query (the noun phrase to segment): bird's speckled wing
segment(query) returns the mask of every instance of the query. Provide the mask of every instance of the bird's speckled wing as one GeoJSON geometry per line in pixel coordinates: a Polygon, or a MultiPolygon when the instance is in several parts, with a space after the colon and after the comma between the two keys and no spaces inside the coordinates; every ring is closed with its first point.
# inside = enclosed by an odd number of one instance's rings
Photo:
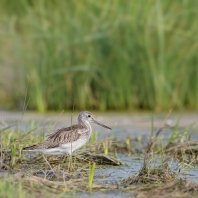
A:
{"type": "Polygon", "coordinates": [[[45,140],[45,141],[29,147],[24,148],[23,150],[28,150],[41,149],[45,149],[57,147],[61,145],[62,144],[70,143],[71,141],[73,142],[81,138],[85,137],[88,132],[89,132],[87,128],[81,125],[75,125],[65,128],[58,129],[50,134],[48,136],[47,140],[45,140]]]}

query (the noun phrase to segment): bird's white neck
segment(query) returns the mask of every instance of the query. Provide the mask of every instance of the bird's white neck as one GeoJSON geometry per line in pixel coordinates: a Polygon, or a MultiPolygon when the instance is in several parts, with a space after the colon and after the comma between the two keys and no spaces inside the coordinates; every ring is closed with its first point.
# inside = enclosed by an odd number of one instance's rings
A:
{"type": "Polygon", "coordinates": [[[89,122],[87,121],[83,121],[85,122],[80,122],[79,124],[86,126],[86,127],[90,132],[91,134],[92,132],[92,128],[89,122]]]}

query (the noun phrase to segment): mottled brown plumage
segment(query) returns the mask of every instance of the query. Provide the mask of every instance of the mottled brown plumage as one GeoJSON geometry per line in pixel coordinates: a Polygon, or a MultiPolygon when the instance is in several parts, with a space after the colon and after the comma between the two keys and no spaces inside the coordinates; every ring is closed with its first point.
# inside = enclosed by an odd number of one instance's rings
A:
{"type": "Polygon", "coordinates": [[[87,135],[86,127],[82,125],[75,125],[65,128],[58,129],[51,133],[52,134],[47,135],[48,137],[45,141],[31,146],[30,147],[26,147],[22,150],[37,149],[43,149],[54,148],[66,143],[69,143],[74,142],[80,138],[82,138],[87,135]],[[81,130],[84,131],[82,134],[81,130]]]}

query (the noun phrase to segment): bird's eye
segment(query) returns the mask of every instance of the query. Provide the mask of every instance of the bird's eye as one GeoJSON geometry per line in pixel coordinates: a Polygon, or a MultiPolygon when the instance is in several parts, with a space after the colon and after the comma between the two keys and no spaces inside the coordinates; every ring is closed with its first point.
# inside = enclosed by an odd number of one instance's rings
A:
{"type": "Polygon", "coordinates": [[[89,114],[88,117],[91,117],[89,114]]]}

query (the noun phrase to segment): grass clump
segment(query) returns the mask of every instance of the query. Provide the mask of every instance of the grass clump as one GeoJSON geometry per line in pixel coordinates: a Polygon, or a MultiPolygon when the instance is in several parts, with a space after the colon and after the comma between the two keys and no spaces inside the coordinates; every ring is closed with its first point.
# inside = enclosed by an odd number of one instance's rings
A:
{"type": "Polygon", "coordinates": [[[173,172],[166,161],[162,162],[161,164],[157,166],[153,166],[153,160],[152,162],[146,161],[149,159],[145,160],[143,165],[138,174],[132,177],[125,180],[125,186],[142,183],[143,184],[155,184],[164,183],[176,180],[177,176],[177,173],[173,172]]]}
{"type": "Polygon", "coordinates": [[[170,169],[168,162],[170,158],[164,159],[162,148],[160,154],[158,151],[158,146],[156,146],[157,142],[157,138],[161,132],[162,132],[165,127],[166,120],[168,117],[171,111],[170,111],[168,115],[162,125],[156,133],[151,138],[146,147],[144,157],[144,162],[142,167],[138,173],[134,176],[126,180],[126,185],[136,184],[140,183],[147,184],[164,183],[176,180],[177,176],[177,174],[170,169]],[[155,166],[153,165],[155,161],[153,160],[157,157],[158,159],[160,155],[162,155],[162,159],[159,163],[159,165],[155,166]]]}
{"type": "Polygon", "coordinates": [[[156,198],[160,197],[165,198],[180,198],[197,197],[198,195],[198,187],[197,183],[183,179],[178,179],[164,183],[153,184],[135,185],[131,185],[123,189],[124,192],[138,192],[138,196],[141,197],[151,197],[156,198]]]}

